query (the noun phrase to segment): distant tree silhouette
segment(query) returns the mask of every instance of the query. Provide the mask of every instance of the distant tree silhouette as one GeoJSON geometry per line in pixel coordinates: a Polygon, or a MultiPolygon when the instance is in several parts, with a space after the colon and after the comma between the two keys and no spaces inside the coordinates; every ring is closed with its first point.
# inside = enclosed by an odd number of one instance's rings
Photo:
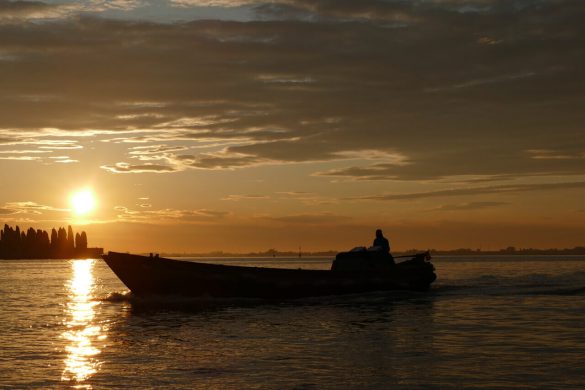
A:
{"type": "Polygon", "coordinates": [[[28,257],[33,256],[36,248],[36,230],[32,227],[27,230],[26,234],[23,232],[22,234],[24,235],[24,239],[22,243],[23,249],[23,255],[24,257],[28,257]]]}
{"type": "Polygon", "coordinates": [[[19,226],[17,225],[15,229],[14,238],[14,251],[16,256],[21,257],[21,239],[22,241],[21,232],[19,226]]]}
{"type": "Polygon", "coordinates": [[[78,251],[81,251],[87,249],[87,236],[84,230],[81,234],[77,233],[76,232],[75,239],[75,246],[78,251]]]}
{"type": "Polygon", "coordinates": [[[71,252],[73,252],[75,248],[75,240],[72,228],[69,224],[67,234],[67,250],[71,252]]]}
{"type": "Polygon", "coordinates": [[[43,254],[50,254],[50,243],[49,236],[47,232],[47,231],[38,230],[37,233],[37,237],[39,231],[41,232],[40,245],[40,253],[43,254]]]}
{"type": "Polygon", "coordinates": [[[6,224],[4,226],[2,237],[2,249],[5,254],[10,258],[17,255],[17,248],[18,238],[14,229],[6,224]]]}
{"type": "Polygon", "coordinates": [[[62,227],[51,229],[51,235],[46,231],[39,229],[36,230],[31,227],[26,230],[21,230],[19,226],[13,228],[6,223],[0,233],[0,259],[53,258],[72,258],[78,256],[99,256],[102,252],[102,248],[88,248],[87,241],[87,235],[84,231],[75,235],[71,226],[66,229],[62,227]]]}
{"type": "Polygon", "coordinates": [[[81,249],[87,249],[88,245],[88,241],[86,232],[84,231],[82,231],[81,236],[81,249]]]}
{"type": "Polygon", "coordinates": [[[51,234],[50,245],[51,255],[54,256],[57,254],[58,250],[58,234],[54,227],[53,229],[52,227],[51,234]]]}
{"type": "Polygon", "coordinates": [[[66,257],[67,250],[68,246],[67,237],[67,232],[64,227],[60,227],[58,231],[58,248],[57,257],[61,257],[62,258],[66,257]]]}

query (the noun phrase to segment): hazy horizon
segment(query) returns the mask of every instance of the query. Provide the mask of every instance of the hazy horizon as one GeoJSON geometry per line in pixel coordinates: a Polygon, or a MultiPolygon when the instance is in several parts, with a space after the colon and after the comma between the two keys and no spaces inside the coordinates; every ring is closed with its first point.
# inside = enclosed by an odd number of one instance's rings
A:
{"type": "Polygon", "coordinates": [[[585,226],[585,91],[584,2],[499,0],[326,1],[287,0],[47,1],[0,1],[0,181],[0,219],[7,224],[44,229],[67,225],[87,232],[90,245],[125,252],[252,252],[275,248],[286,251],[342,250],[371,243],[377,228],[383,229],[394,250],[476,248],[491,250],[508,247],[569,248],[583,245],[585,226]]]}

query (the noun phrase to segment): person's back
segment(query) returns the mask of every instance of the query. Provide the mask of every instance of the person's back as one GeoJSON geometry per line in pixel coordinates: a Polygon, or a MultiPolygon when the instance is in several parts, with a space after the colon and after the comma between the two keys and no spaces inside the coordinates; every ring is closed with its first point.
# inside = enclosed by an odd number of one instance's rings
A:
{"type": "Polygon", "coordinates": [[[381,229],[377,229],[376,232],[376,238],[374,239],[373,246],[381,248],[381,250],[385,253],[390,253],[390,245],[388,240],[384,237],[381,229]]]}

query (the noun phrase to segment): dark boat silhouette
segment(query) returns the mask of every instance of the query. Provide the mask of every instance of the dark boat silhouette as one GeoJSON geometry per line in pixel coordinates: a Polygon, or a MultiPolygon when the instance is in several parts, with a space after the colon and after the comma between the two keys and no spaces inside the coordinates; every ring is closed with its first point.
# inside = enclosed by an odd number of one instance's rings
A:
{"type": "Polygon", "coordinates": [[[436,277],[428,252],[414,255],[408,260],[395,264],[368,252],[346,252],[338,254],[330,270],[311,270],[232,266],[178,260],[113,252],[109,252],[103,259],[124,284],[136,295],[172,295],[196,297],[284,299],[390,290],[427,290],[436,277]]]}

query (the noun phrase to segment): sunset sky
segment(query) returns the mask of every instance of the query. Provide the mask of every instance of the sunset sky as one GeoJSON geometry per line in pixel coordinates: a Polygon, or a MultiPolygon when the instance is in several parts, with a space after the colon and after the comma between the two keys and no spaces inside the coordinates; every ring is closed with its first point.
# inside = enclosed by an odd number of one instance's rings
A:
{"type": "Polygon", "coordinates": [[[283,250],[345,250],[360,245],[370,245],[376,228],[382,228],[395,250],[436,248],[571,247],[585,243],[585,1],[575,0],[230,0],[0,1],[0,221],[13,225],[48,229],[69,224],[88,233],[89,245],[122,251],[185,252],[283,250]],[[82,188],[93,193],[96,208],[85,214],[76,214],[69,198],[82,188]]]}

